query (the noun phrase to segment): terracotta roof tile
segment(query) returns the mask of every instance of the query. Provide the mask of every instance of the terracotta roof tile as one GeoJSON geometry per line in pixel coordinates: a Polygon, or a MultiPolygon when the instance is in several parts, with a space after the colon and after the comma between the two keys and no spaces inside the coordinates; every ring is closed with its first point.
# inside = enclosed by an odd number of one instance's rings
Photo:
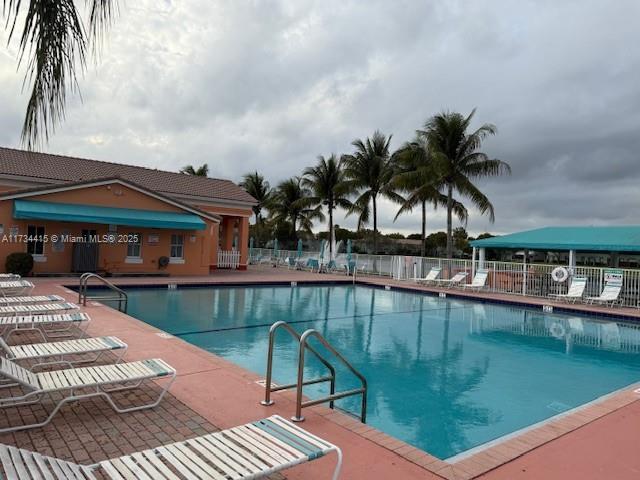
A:
{"type": "Polygon", "coordinates": [[[111,177],[118,177],[132,182],[150,190],[172,195],[189,195],[221,200],[255,203],[255,200],[245,190],[229,180],[192,176],[179,173],[108,162],[6,148],[0,146],[0,174],[29,177],[56,182],[74,182],[111,177]]]}

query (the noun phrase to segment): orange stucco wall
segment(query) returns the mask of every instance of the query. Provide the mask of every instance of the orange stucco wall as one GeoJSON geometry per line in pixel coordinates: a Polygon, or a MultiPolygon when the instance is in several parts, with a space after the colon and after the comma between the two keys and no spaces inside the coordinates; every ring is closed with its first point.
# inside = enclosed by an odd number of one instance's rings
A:
{"type": "MultiPolygon", "coordinates": [[[[103,243],[99,245],[99,255],[98,268],[112,273],[129,272],[158,272],[158,257],[170,255],[171,234],[182,234],[184,238],[184,263],[172,263],[162,270],[174,275],[206,275],[217,259],[218,233],[219,224],[205,219],[207,229],[196,231],[186,231],[117,226],[117,235],[137,233],[142,234],[141,263],[128,263],[126,257],[127,243],[103,243]]],[[[98,186],[69,191],[33,196],[28,199],[56,202],[163,211],[183,211],[179,208],[124,186],[112,183],[111,188],[104,186],[98,186]]],[[[27,245],[22,242],[9,242],[7,238],[12,228],[18,228],[18,234],[26,235],[28,225],[44,226],[46,235],[60,235],[79,236],[83,228],[96,230],[97,235],[107,235],[109,226],[96,224],[96,225],[65,222],[51,222],[35,220],[13,220],[13,200],[2,200],[0,204],[0,223],[3,227],[3,240],[0,244],[0,270],[4,271],[5,264],[4,260],[9,253],[26,251],[27,245]]],[[[73,243],[65,243],[54,247],[51,243],[44,245],[44,255],[35,264],[34,273],[62,273],[71,271],[73,243]]]]}

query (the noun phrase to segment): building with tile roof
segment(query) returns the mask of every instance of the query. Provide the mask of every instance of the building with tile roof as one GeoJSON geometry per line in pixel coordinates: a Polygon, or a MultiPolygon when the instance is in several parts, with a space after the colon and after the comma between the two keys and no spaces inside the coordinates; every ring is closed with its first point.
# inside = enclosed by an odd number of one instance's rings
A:
{"type": "Polygon", "coordinates": [[[221,267],[245,269],[248,262],[248,225],[255,200],[243,189],[229,180],[196,176],[116,163],[5,148],[0,149],[0,261],[13,252],[28,252],[35,258],[34,274],[45,274],[94,271],[110,274],[145,273],[160,273],[172,275],[202,275],[221,267]]]}

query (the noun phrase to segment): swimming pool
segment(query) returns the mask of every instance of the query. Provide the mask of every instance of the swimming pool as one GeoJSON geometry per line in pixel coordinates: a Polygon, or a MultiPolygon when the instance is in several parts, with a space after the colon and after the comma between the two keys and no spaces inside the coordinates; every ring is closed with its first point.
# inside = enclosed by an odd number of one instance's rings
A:
{"type": "MultiPolygon", "coordinates": [[[[592,318],[554,314],[518,307],[435,297],[411,292],[350,285],[310,286],[264,286],[161,289],[127,288],[131,315],[263,376],[265,372],[269,326],[280,319],[288,322],[300,332],[315,327],[366,376],[369,384],[368,424],[441,458],[445,459],[578,406],[640,380],[640,329],[634,325],[602,321],[592,318]]],[[[295,343],[285,333],[278,335],[274,364],[275,383],[295,382],[297,352],[295,343]]],[[[359,385],[347,370],[337,369],[337,389],[353,388],[359,385]]],[[[354,396],[337,402],[338,407],[358,413],[360,399],[354,396]]],[[[319,376],[326,371],[310,356],[306,357],[309,376],[319,376]]],[[[326,384],[306,387],[305,394],[312,398],[327,393],[326,384]]]]}

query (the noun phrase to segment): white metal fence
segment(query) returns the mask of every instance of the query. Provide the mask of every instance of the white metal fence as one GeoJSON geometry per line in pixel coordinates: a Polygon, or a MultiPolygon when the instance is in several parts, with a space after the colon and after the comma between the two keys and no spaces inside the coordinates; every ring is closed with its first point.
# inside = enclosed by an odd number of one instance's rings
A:
{"type": "MultiPolygon", "coordinates": [[[[560,265],[488,261],[484,261],[484,268],[489,270],[486,290],[491,292],[543,297],[567,292],[570,279],[564,282],[555,282],[550,273],[560,265]]],[[[353,253],[352,258],[360,275],[384,276],[398,280],[410,281],[415,278],[425,277],[433,266],[442,268],[441,278],[450,278],[458,272],[467,272],[470,279],[474,269],[473,260],[435,258],[410,256],[370,255],[353,253]]],[[[640,270],[632,269],[617,269],[623,274],[623,286],[619,300],[624,306],[640,307],[640,270]]],[[[605,273],[610,268],[580,266],[574,267],[573,276],[587,276],[586,296],[597,296],[601,293],[605,283],[605,273]]],[[[258,263],[263,259],[273,259],[273,250],[254,248],[251,253],[250,263],[258,263]]],[[[278,250],[276,258],[283,260],[288,257],[295,257],[299,254],[294,250],[278,250]]],[[[302,258],[318,258],[319,252],[304,252],[302,258]]],[[[336,263],[346,264],[346,255],[342,253],[336,256],[336,263]]],[[[328,264],[328,253],[324,257],[324,262],[328,264]]],[[[475,269],[479,267],[479,260],[475,261],[475,269]]]]}
{"type": "Polygon", "coordinates": [[[218,250],[218,268],[225,268],[236,269],[239,267],[240,259],[240,251],[234,251],[218,250]]]}

